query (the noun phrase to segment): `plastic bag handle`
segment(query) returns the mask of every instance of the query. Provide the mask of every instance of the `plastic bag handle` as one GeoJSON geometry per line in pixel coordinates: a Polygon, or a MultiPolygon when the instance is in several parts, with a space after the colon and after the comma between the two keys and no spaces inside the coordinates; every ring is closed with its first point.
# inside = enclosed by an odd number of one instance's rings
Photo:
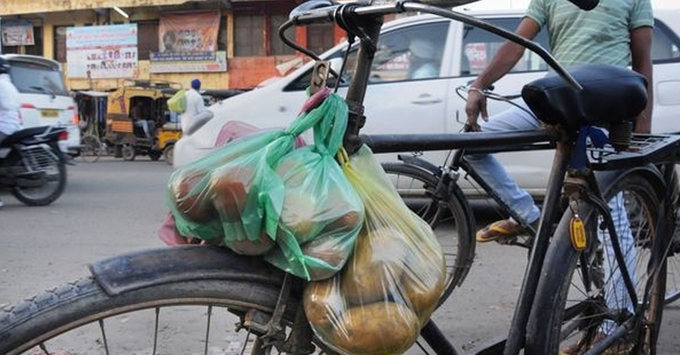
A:
{"type": "Polygon", "coordinates": [[[348,109],[346,104],[342,98],[336,94],[332,94],[326,99],[327,107],[326,115],[314,128],[314,137],[316,150],[321,154],[334,156],[338,151],[341,148],[348,122],[348,109]]]}
{"type": "Polygon", "coordinates": [[[303,110],[301,113],[284,132],[285,133],[296,137],[300,135],[304,132],[313,127],[325,117],[327,112],[328,100],[330,89],[326,88],[321,90],[307,99],[307,100],[303,105],[303,110]]]}

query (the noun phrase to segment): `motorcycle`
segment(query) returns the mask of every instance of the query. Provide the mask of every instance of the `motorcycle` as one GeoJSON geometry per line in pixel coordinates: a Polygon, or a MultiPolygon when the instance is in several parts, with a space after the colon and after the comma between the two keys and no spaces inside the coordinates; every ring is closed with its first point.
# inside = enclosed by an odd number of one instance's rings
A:
{"type": "Polygon", "coordinates": [[[0,145],[0,189],[8,188],[14,196],[23,203],[29,206],[45,206],[59,198],[65,188],[67,179],[66,170],[67,158],[61,151],[59,147],[59,141],[68,139],[68,133],[65,127],[53,126],[43,126],[24,129],[16,132],[5,139],[0,145]]]}

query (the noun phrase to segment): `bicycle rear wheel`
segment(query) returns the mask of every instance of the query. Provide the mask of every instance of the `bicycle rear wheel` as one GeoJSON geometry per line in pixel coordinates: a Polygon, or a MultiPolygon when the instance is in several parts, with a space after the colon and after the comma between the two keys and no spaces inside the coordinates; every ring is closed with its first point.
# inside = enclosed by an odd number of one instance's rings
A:
{"type": "Polygon", "coordinates": [[[626,213],[625,217],[612,214],[623,254],[639,300],[637,305],[633,304],[621,278],[621,270],[612,253],[613,247],[602,218],[594,206],[589,205],[580,211],[585,220],[588,236],[588,248],[582,252],[575,251],[569,233],[569,224],[572,214],[568,210],[560,222],[545,259],[543,277],[540,281],[528,325],[526,348],[526,354],[557,354],[560,350],[567,354],[581,354],[602,342],[603,337],[613,334],[618,327],[630,326],[621,339],[609,345],[609,349],[638,354],[654,354],[663,310],[666,269],[665,262],[654,266],[650,261],[656,237],[655,231],[660,200],[648,180],[638,173],[628,173],[621,177],[611,186],[603,188],[607,200],[624,207],[626,213]],[[636,314],[636,306],[641,305],[646,295],[648,299],[644,313],[636,314]],[[624,237],[626,225],[630,228],[632,239],[624,237]],[[651,288],[646,292],[645,287],[651,277],[651,288]],[[656,278],[653,271],[658,271],[656,278]]]}
{"type": "Polygon", "coordinates": [[[86,135],[82,137],[81,146],[80,157],[83,161],[88,162],[94,162],[98,161],[101,155],[102,147],[101,142],[97,136],[91,135],[86,135]]]}
{"type": "Polygon", "coordinates": [[[400,163],[383,163],[383,168],[388,176],[395,185],[398,192],[408,207],[432,226],[445,257],[448,277],[446,289],[441,299],[440,303],[446,300],[456,286],[462,283],[471,265],[474,255],[475,242],[474,237],[474,216],[462,192],[457,186],[453,186],[450,201],[440,201],[437,197],[436,190],[438,178],[423,169],[411,165],[400,163]]]}
{"type": "Polygon", "coordinates": [[[678,190],[679,184],[677,173],[672,176],[673,178],[672,185],[673,189],[672,191],[675,221],[676,225],[671,244],[667,261],[667,267],[666,300],[666,305],[680,299],[680,194],[678,190]]]}
{"type": "MultiPolygon", "coordinates": [[[[243,348],[253,348],[253,342],[248,337],[251,333],[258,335],[257,331],[246,327],[245,331],[238,333],[233,328],[234,322],[243,325],[245,314],[252,309],[270,315],[276,304],[280,287],[245,281],[223,280],[186,281],[148,287],[114,296],[107,295],[90,277],[60,287],[0,312],[0,353],[8,355],[37,353],[36,347],[46,354],[123,354],[160,353],[191,354],[240,353],[243,348]]],[[[284,315],[284,324],[291,324],[298,304],[289,304],[284,315]]]]}

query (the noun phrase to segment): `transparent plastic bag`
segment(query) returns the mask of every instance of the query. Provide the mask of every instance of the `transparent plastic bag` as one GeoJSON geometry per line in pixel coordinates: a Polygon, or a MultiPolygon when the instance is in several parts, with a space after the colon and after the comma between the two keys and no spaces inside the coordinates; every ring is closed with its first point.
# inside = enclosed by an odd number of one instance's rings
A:
{"type": "Polygon", "coordinates": [[[364,215],[363,204],[347,180],[334,157],[341,146],[347,124],[347,106],[340,97],[333,95],[326,99],[329,104],[329,115],[314,127],[314,145],[299,149],[289,154],[280,161],[276,170],[283,179],[285,188],[284,204],[280,219],[277,243],[282,247],[267,255],[266,260],[285,271],[307,280],[319,280],[331,277],[342,269],[353,249],[354,243],[362,225],[364,215]]]}
{"type": "Polygon", "coordinates": [[[327,91],[320,91],[308,100],[309,110],[304,111],[287,129],[270,131],[237,139],[218,149],[204,158],[180,168],[171,176],[167,195],[168,204],[175,219],[177,230],[182,236],[198,238],[216,244],[222,244],[241,254],[256,255],[265,253],[273,247],[284,197],[284,185],[282,179],[273,168],[281,158],[292,151],[298,136],[312,127],[325,117],[328,110],[327,91]]]}
{"type": "Polygon", "coordinates": [[[445,277],[445,264],[441,249],[431,228],[405,205],[370,150],[364,146],[342,169],[364,204],[366,217],[352,255],[343,271],[331,279],[310,283],[305,291],[304,302],[305,312],[317,336],[330,347],[343,354],[362,355],[395,354],[403,353],[414,344],[422,328],[434,310],[444,289],[445,277]]]}

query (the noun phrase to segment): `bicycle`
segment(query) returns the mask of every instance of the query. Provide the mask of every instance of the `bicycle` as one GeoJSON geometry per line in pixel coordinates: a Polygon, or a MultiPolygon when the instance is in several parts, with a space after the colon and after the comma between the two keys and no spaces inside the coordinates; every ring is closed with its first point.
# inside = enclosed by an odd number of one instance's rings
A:
{"type": "MultiPolygon", "coordinates": [[[[506,144],[500,141],[493,140],[483,147],[473,147],[450,152],[451,159],[447,159],[443,166],[437,166],[419,157],[420,153],[402,154],[398,156],[402,163],[383,163],[384,171],[394,177],[392,179],[405,202],[434,228],[442,224],[453,225],[460,236],[461,230],[470,231],[475,228],[474,216],[464,193],[458,184],[462,174],[476,183],[486,196],[490,197],[497,205],[496,212],[513,217],[526,230],[526,234],[495,240],[499,244],[519,246],[530,250],[536,235],[536,229],[521,217],[497,195],[493,189],[465,158],[466,154],[493,153],[554,149],[554,143],[530,143],[506,144]],[[461,216],[472,216],[465,219],[461,216]]],[[[680,239],[675,237],[668,258],[668,273],[671,282],[667,284],[665,300],[666,304],[672,303],[680,297],[680,239]]],[[[626,203],[631,211],[631,215],[640,210],[644,211],[655,210],[654,206],[658,201],[641,200],[632,192],[626,195],[626,203]]],[[[482,92],[487,98],[510,103],[521,95],[501,95],[491,92],[492,88],[482,92]]],[[[461,86],[456,91],[463,100],[469,88],[461,86]]],[[[638,224],[637,229],[643,232],[646,226],[638,224]]],[[[467,236],[466,239],[474,243],[473,236],[467,236]]],[[[625,186],[620,189],[626,191],[631,190],[625,186]]],[[[674,191],[671,195],[676,196],[678,192],[674,191]]],[[[643,219],[640,223],[650,223],[643,219]]]]}
{"type": "Polygon", "coordinates": [[[89,119],[86,128],[81,132],[81,145],[79,157],[85,162],[91,163],[96,162],[101,158],[102,150],[104,147],[100,139],[99,128],[99,124],[92,118],[89,119]]]}
{"type": "MultiPolygon", "coordinates": [[[[130,351],[130,343],[115,345],[107,330],[125,327],[137,336],[148,330],[148,349],[156,353],[159,339],[161,308],[168,306],[203,306],[204,320],[201,340],[204,354],[209,352],[209,340],[215,336],[211,318],[228,313],[237,315],[237,327],[258,336],[253,343],[244,342],[241,353],[250,347],[257,354],[269,353],[273,348],[292,353],[310,354],[317,346],[322,352],[333,353],[314,338],[299,301],[303,282],[268,265],[258,258],[239,256],[226,250],[200,246],[145,251],[97,262],[89,266],[93,277],[59,287],[50,292],[4,310],[0,317],[0,353],[17,354],[37,346],[48,354],[47,341],[64,333],[74,334],[82,345],[81,333],[89,330],[82,326],[93,322],[96,335],[95,349],[130,351]],[[137,311],[149,309],[147,321],[136,323],[137,311]],[[229,312],[215,312],[214,307],[224,307],[229,312]]],[[[569,154],[576,129],[557,125],[554,129],[505,135],[502,139],[512,142],[556,142],[557,152],[543,214],[534,244],[531,260],[508,339],[502,346],[506,354],[517,354],[524,345],[526,355],[555,353],[566,299],[551,300],[553,284],[565,285],[577,260],[598,253],[566,250],[564,255],[558,252],[570,245],[569,222],[576,212],[588,223],[600,211],[614,241],[618,241],[607,208],[602,208],[600,189],[593,175],[585,174],[570,180],[570,197],[575,209],[568,209],[556,230],[553,244],[549,240],[555,215],[550,214],[559,204],[569,154]],[[554,268],[555,273],[541,278],[543,260],[554,268]],[[541,327],[543,311],[551,306],[551,323],[541,327]],[[592,195],[576,195],[587,191],[585,187],[591,188],[592,195]],[[566,259],[564,264],[554,262],[558,256],[566,259]]],[[[409,2],[371,6],[359,3],[337,5],[324,1],[303,4],[280,29],[283,39],[285,30],[293,26],[337,20],[353,39],[358,36],[360,49],[356,74],[350,86],[346,100],[351,110],[349,127],[344,146],[352,153],[365,141],[376,152],[394,152],[466,148],[488,142],[488,138],[459,135],[390,135],[358,136],[363,122],[362,105],[382,18],[386,14],[414,11],[429,12],[483,28],[517,42],[538,53],[575,88],[581,88],[580,84],[556,63],[549,54],[534,44],[463,14],[427,5],[409,2]]],[[[664,229],[671,220],[669,202],[659,191],[643,189],[639,194],[660,200],[659,225],[648,241],[651,252],[651,273],[642,302],[633,302],[636,306],[632,313],[623,312],[617,317],[595,312],[592,307],[603,305],[599,299],[587,299],[569,308],[569,315],[586,311],[589,316],[572,329],[590,330],[581,339],[589,346],[595,330],[592,326],[608,317],[617,324],[631,325],[630,329],[619,328],[595,345],[594,352],[625,336],[644,337],[653,352],[662,310],[660,292],[665,277],[664,266],[668,239],[664,229]]],[[[639,146],[639,151],[620,154],[604,150],[600,160],[596,165],[604,169],[619,169],[645,161],[673,166],[680,136],[660,136],[639,146]]],[[[670,168],[664,176],[652,166],[641,166],[617,175],[623,182],[636,177],[652,186],[666,187],[670,179],[670,168]]],[[[421,331],[422,337],[437,354],[457,354],[454,348],[431,319],[421,331]]],[[[177,315],[178,329],[170,334],[176,337],[188,333],[195,320],[180,307],[177,315]]],[[[592,263],[586,260],[578,264],[589,286],[597,284],[592,263]]],[[[177,347],[188,344],[172,337],[163,337],[177,347]]],[[[616,259],[622,260],[621,248],[614,245],[616,259]]],[[[634,299],[637,294],[628,287],[627,295],[634,299]]],[[[619,89],[640,87],[638,82],[619,89]]],[[[625,276],[627,287],[631,284],[630,277],[625,276]]]]}

